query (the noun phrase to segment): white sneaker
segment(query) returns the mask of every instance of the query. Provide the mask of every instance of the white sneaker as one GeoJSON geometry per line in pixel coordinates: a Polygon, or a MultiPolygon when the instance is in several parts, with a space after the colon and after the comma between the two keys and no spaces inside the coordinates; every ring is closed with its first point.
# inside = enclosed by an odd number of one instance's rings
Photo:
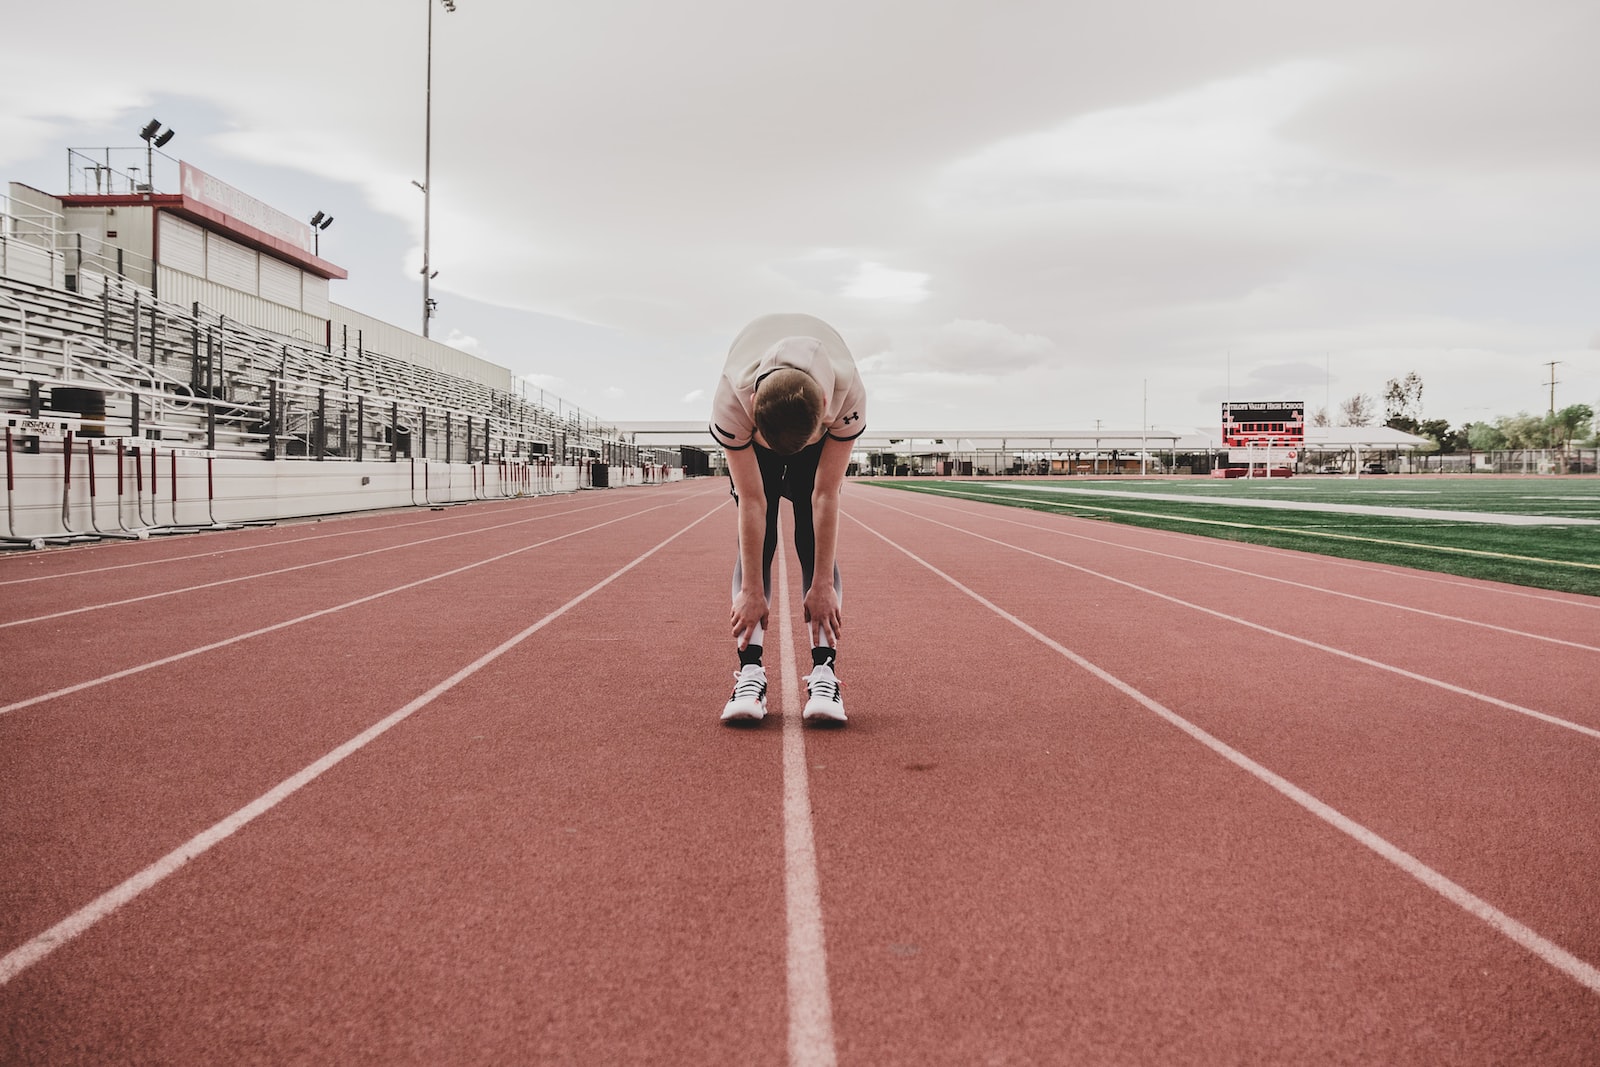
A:
{"type": "Polygon", "coordinates": [[[810,675],[805,676],[809,697],[803,712],[803,720],[823,719],[838,722],[846,722],[846,716],[840,693],[840,684],[831,667],[826,665],[815,667],[810,675]]]}
{"type": "Polygon", "coordinates": [[[735,674],[736,684],[732,696],[726,704],[721,715],[721,721],[741,720],[758,721],[764,718],[767,710],[766,696],[767,684],[764,668],[758,665],[745,665],[735,674]]]}

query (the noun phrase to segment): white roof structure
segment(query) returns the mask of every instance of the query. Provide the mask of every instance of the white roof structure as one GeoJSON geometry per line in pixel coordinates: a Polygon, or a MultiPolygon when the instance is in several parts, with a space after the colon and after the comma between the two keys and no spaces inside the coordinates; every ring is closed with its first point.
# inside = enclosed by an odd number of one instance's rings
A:
{"type": "MultiPolygon", "coordinates": [[[[1337,450],[1356,449],[1374,451],[1405,451],[1431,448],[1433,443],[1430,439],[1385,426],[1349,427],[1313,427],[1306,428],[1304,448],[1308,450],[1337,450]]],[[[1178,451],[1222,450],[1224,448],[1219,427],[1214,429],[1198,428],[1183,436],[1176,445],[1178,451]]]]}
{"type": "MultiPolygon", "coordinates": [[[[1137,428],[1067,428],[975,429],[922,427],[907,429],[870,429],[856,440],[856,451],[911,453],[965,453],[994,451],[1049,452],[1093,451],[1110,449],[1191,452],[1222,451],[1221,427],[1184,430],[1157,428],[1142,431],[1137,428]]],[[[1433,444],[1429,439],[1384,426],[1361,427],[1308,427],[1304,447],[1311,450],[1407,451],[1428,448],[1433,444]]],[[[704,421],[621,422],[616,428],[623,439],[644,446],[718,448],[704,421]]]]}
{"type": "MultiPolygon", "coordinates": [[[[1044,451],[1085,451],[1100,448],[1136,449],[1143,441],[1152,449],[1168,450],[1187,437],[1186,432],[1157,427],[1143,432],[1136,428],[1077,429],[1073,428],[969,429],[925,428],[868,430],[854,441],[857,451],[916,452],[1044,451]]],[[[624,439],[640,445],[718,447],[703,421],[619,422],[616,429],[624,439]]]]}

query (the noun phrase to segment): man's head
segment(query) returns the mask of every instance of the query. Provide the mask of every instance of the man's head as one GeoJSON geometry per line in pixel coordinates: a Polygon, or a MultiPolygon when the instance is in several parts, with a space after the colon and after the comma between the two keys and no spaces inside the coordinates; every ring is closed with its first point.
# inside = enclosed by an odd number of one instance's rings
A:
{"type": "Polygon", "coordinates": [[[795,368],[781,367],[761,377],[756,388],[754,403],[754,422],[769,449],[779,454],[788,455],[801,451],[820,428],[825,409],[825,399],[820,385],[808,374],[795,368]]]}

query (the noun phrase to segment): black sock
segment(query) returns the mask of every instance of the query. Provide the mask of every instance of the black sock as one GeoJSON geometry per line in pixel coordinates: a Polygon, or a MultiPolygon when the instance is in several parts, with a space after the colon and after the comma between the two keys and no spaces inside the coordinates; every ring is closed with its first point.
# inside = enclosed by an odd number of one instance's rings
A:
{"type": "Polygon", "coordinates": [[[748,665],[762,666],[763,645],[751,644],[737,651],[741,667],[748,665]]]}
{"type": "Polygon", "coordinates": [[[826,646],[817,646],[812,648],[811,652],[814,667],[827,666],[833,668],[836,657],[836,652],[834,648],[826,646]]]}

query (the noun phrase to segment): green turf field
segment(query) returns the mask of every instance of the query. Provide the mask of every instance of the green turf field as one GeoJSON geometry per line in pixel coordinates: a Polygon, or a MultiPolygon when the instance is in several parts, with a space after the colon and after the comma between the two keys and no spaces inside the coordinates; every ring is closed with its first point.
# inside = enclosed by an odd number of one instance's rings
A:
{"type": "Polygon", "coordinates": [[[1600,478],[1429,477],[1423,476],[1313,477],[1251,481],[1211,479],[1103,480],[1058,478],[1035,480],[878,480],[874,484],[908,491],[960,497],[1082,517],[1398,565],[1600,597],[1600,478]],[[1547,525],[1500,525],[1444,515],[1376,514],[1361,510],[1373,507],[1513,516],[1544,516],[1558,521],[1547,525]],[[1256,505],[1255,501],[1294,501],[1326,510],[1282,510],[1256,505]]]}

